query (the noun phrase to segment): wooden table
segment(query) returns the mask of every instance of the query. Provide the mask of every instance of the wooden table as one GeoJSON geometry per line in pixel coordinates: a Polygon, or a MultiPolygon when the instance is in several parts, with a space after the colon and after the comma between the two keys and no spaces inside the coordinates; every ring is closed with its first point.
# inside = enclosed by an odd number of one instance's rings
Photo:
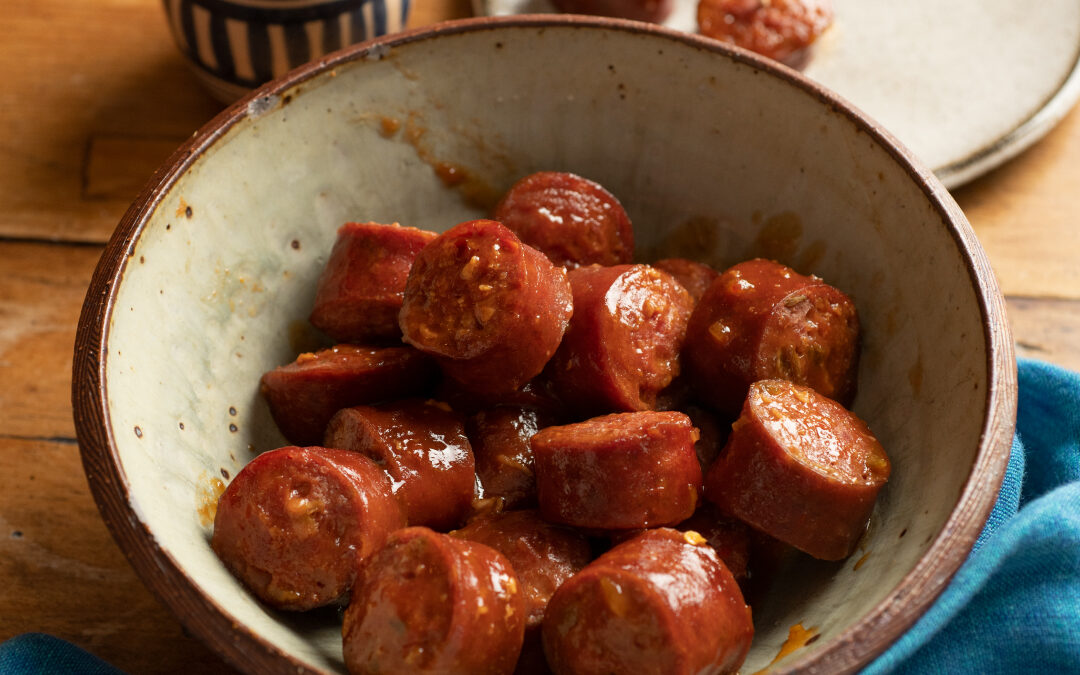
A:
{"type": "MultiPolygon", "coordinates": [[[[7,0],[0,15],[0,130],[0,425],[0,641],[27,631],[48,632],[82,646],[130,673],[228,672],[228,667],[190,636],[144,588],[115,545],[98,514],[82,472],[70,406],[70,378],[76,322],[89,278],[107,239],[142,184],[173,149],[221,109],[197,84],[173,45],[158,0],[7,0]]],[[[1080,110],[1073,111],[1048,137],[1004,167],[955,193],[986,249],[1005,292],[1019,353],[1080,370],[1080,221],[1080,110]]],[[[468,0],[416,0],[411,26],[470,15],[468,0]]]]}

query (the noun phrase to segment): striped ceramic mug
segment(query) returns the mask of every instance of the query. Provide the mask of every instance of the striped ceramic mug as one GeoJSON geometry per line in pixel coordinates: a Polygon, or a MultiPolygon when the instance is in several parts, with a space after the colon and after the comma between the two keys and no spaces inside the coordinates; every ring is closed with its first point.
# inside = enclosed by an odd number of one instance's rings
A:
{"type": "Polygon", "coordinates": [[[164,0],[165,9],[174,38],[180,48],[190,59],[200,80],[222,101],[231,102],[251,89],[304,63],[353,43],[400,30],[407,19],[410,0],[164,0]]]}

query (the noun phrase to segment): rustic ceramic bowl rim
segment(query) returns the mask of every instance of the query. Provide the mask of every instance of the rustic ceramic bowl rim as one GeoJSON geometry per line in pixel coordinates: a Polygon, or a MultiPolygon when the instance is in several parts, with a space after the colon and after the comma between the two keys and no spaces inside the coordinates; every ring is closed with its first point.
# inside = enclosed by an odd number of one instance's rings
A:
{"type": "Polygon", "coordinates": [[[776,675],[795,671],[848,672],[866,664],[896,640],[931,605],[966,558],[994,506],[1008,462],[1016,417],[1016,363],[1003,300],[990,266],[968,222],[943,185],[890,134],[836,94],[785,67],[751,53],[705,38],[649,24],[607,18],[560,15],[467,18],[375,38],[313,61],[257,89],[216,116],[183,145],[153,175],[116,227],[93,275],[79,319],[73,364],[73,399],[74,419],[85,473],[102,517],[141,579],[193,634],[239,669],[255,672],[318,672],[235,621],[215,600],[196,588],[173,557],[159,547],[153,535],[131,510],[128,480],[121,467],[107,411],[108,391],[105,379],[108,330],[118,288],[131,251],[161,199],[192,164],[236,123],[274,104],[287,90],[374,49],[385,49],[446,35],[503,28],[579,27],[655,35],[720,54],[781,79],[809,93],[836,112],[842,113],[902,165],[943,219],[963,256],[986,321],[983,337],[989,347],[986,362],[988,386],[978,453],[955,508],[925,554],[892,592],[863,617],[821,649],[771,671],[776,675]]]}

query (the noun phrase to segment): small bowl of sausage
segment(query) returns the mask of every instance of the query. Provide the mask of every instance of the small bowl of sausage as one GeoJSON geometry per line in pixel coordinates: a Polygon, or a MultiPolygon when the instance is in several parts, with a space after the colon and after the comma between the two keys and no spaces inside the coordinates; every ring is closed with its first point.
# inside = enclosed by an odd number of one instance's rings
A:
{"type": "Polygon", "coordinates": [[[263,87],[206,125],[157,172],[116,230],[89,288],[76,343],[73,398],[84,467],[104,519],[143,580],[192,632],[242,671],[265,673],[484,672],[847,672],[869,663],[917,620],[964,561],[994,504],[1008,458],[1015,419],[1015,362],[1001,294],[968,222],[941,184],[882,128],[832,93],[771,61],[698,37],[620,19],[535,16],[462,21],[377,39],[315,62],[263,87]]]}

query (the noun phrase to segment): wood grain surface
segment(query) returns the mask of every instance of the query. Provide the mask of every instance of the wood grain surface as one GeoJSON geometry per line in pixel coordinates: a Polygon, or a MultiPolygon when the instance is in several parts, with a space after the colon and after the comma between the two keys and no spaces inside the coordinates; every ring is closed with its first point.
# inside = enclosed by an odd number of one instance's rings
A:
{"type": "MultiPolygon", "coordinates": [[[[6,0],[0,22],[0,71],[6,80],[0,94],[0,282],[0,474],[6,478],[0,504],[0,641],[31,630],[46,632],[74,642],[131,673],[231,672],[228,667],[184,630],[139,582],[102,522],[84,478],[72,421],[70,377],[76,322],[92,271],[115,225],[150,173],[184,140],[223,107],[201,89],[172,43],[159,0],[6,0]]],[[[1074,111],[1042,141],[1000,169],[954,192],[989,256],[1005,294],[1019,354],[1080,370],[1080,223],[1080,112],[1074,111]]],[[[470,15],[468,0],[414,0],[412,27],[470,15]]]]}

